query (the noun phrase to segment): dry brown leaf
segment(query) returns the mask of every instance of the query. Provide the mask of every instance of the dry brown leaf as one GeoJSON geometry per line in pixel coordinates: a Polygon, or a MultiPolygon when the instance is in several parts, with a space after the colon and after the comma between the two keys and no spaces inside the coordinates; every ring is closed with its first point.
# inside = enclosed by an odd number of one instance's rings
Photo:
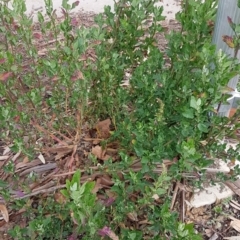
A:
{"type": "Polygon", "coordinates": [[[76,71],[71,77],[72,82],[73,81],[82,80],[84,79],[83,73],[80,71],[76,71]]]}
{"type": "Polygon", "coordinates": [[[232,200],[229,202],[229,205],[238,210],[240,210],[240,206],[236,201],[232,200]]]}
{"type": "Polygon", "coordinates": [[[44,164],[46,163],[46,161],[43,155],[41,153],[38,155],[38,159],[44,164]]]}
{"type": "Polygon", "coordinates": [[[104,227],[98,231],[98,234],[104,237],[107,236],[113,240],[119,240],[118,236],[108,227],[106,226],[104,227]]]}
{"type": "Polygon", "coordinates": [[[12,158],[12,160],[14,163],[21,154],[21,151],[17,152],[12,158]]]}
{"type": "Polygon", "coordinates": [[[193,208],[191,212],[193,215],[204,215],[205,211],[206,213],[205,207],[201,207],[197,208],[193,208]]]}
{"type": "Polygon", "coordinates": [[[106,150],[103,150],[101,146],[96,146],[92,148],[92,154],[98,158],[99,159],[104,161],[109,159],[111,157],[108,155],[106,155],[106,150]]]}
{"type": "Polygon", "coordinates": [[[109,235],[108,233],[109,238],[111,238],[113,240],[119,240],[119,237],[112,231],[110,231],[109,235]]]}
{"type": "Polygon", "coordinates": [[[15,171],[16,173],[19,169],[24,168],[29,168],[40,165],[41,163],[42,162],[38,159],[32,161],[30,162],[26,162],[28,163],[21,162],[17,163],[15,167],[16,171],[15,171]]]}
{"type": "Polygon", "coordinates": [[[57,153],[68,153],[72,151],[75,145],[63,145],[65,146],[61,146],[49,147],[48,149],[48,147],[44,149],[44,152],[57,153]]]}
{"type": "Polygon", "coordinates": [[[103,186],[101,184],[101,180],[102,179],[98,178],[95,183],[95,185],[92,191],[93,194],[97,193],[99,190],[103,188],[103,186]]]}
{"type": "Polygon", "coordinates": [[[211,229],[205,229],[205,233],[207,237],[211,237],[213,233],[213,230],[211,229]]]}
{"type": "Polygon", "coordinates": [[[148,220],[146,219],[138,222],[140,226],[141,225],[146,224],[150,224],[152,223],[148,220]]]}
{"type": "Polygon", "coordinates": [[[0,161],[2,161],[6,160],[11,156],[0,156],[0,161]]]}
{"type": "Polygon", "coordinates": [[[231,221],[230,226],[236,230],[236,231],[240,232],[240,220],[235,218],[231,216],[228,217],[233,221],[231,221]]]}
{"type": "Polygon", "coordinates": [[[11,151],[10,147],[6,146],[4,149],[3,154],[1,155],[6,155],[11,152],[11,151]]]}
{"type": "Polygon", "coordinates": [[[99,178],[100,179],[100,183],[103,185],[108,186],[112,186],[114,184],[110,177],[108,175],[104,175],[99,178]]]}
{"type": "Polygon", "coordinates": [[[215,233],[208,239],[211,240],[217,240],[219,236],[217,235],[219,234],[215,233]]]}
{"type": "Polygon", "coordinates": [[[117,194],[116,193],[111,191],[112,190],[105,190],[106,195],[110,198],[114,198],[114,200],[117,196],[117,194]]]}
{"type": "Polygon", "coordinates": [[[238,186],[237,187],[235,183],[229,181],[225,181],[227,182],[224,182],[233,192],[239,196],[240,196],[240,188],[238,186]]]}
{"type": "Polygon", "coordinates": [[[27,163],[21,162],[19,163],[17,163],[15,167],[16,170],[23,168],[27,166],[27,163]]]}
{"type": "Polygon", "coordinates": [[[151,197],[155,200],[158,200],[159,198],[160,197],[156,194],[155,194],[151,197]]]}
{"type": "Polygon", "coordinates": [[[137,222],[138,220],[137,213],[135,212],[131,212],[127,214],[127,217],[132,221],[137,222]]]}
{"type": "Polygon", "coordinates": [[[54,194],[54,197],[55,201],[61,204],[65,204],[66,202],[66,197],[62,194],[59,192],[58,192],[54,194]]]}
{"type": "Polygon", "coordinates": [[[93,141],[94,146],[95,145],[100,143],[102,141],[97,139],[96,139],[94,140],[93,141]]]}
{"type": "Polygon", "coordinates": [[[222,239],[233,240],[240,240],[240,236],[234,236],[230,237],[225,237],[222,239]]]}
{"type": "Polygon", "coordinates": [[[4,204],[0,204],[0,211],[2,215],[4,220],[6,221],[4,222],[9,222],[9,216],[8,211],[5,205],[4,204]]]}
{"type": "Polygon", "coordinates": [[[96,124],[96,128],[98,133],[98,137],[100,138],[104,138],[105,139],[109,137],[110,137],[110,129],[111,121],[110,119],[106,119],[106,120],[101,121],[96,124]]]}
{"type": "Polygon", "coordinates": [[[22,162],[24,163],[28,163],[29,162],[29,158],[26,156],[25,156],[22,162]]]}
{"type": "Polygon", "coordinates": [[[74,224],[79,225],[77,221],[74,217],[74,213],[72,212],[71,211],[70,215],[74,223],[74,224]]]}

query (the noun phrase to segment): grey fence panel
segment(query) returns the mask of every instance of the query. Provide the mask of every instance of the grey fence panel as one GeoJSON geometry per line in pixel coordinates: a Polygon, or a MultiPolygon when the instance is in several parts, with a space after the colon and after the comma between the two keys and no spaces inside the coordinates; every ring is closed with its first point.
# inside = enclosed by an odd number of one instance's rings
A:
{"type": "MultiPolygon", "coordinates": [[[[213,42],[217,47],[217,49],[222,49],[227,55],[234,56],[234,49],[229,48],[225,42],[223,42],[222,37],[223,35],[233,36],[234,33],[229,24],[227,20],[228,15],[232,20],[235,23],[240,23],[240,10],[237,6],[237,0],[219,0],[217,14],[216,22],[214,31],[213,42]]],[[[228,116],[230,110],[233,105],[236,105],[236,101],[240,99],[238,98],[233,98],[229,101],[229,105],[221,105],[220,109],[219,110],[219,115],[224,116],[228,116]]],[[[228,86],[234,89],[236,89],[239,77],[238,75],[230,80],[228,86]]],[[[239,60],[240,58],[240,51],[237,56],[239,60]]]]}

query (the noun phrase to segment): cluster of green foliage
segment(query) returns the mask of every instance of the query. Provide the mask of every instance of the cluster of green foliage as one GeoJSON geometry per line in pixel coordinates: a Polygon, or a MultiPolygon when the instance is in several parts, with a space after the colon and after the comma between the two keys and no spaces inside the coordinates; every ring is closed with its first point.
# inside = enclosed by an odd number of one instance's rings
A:
{"type": "MultiPolygon", "coordinates": [[[[49,20],[45,21],[42,14],[38,12],[39,31],[37,35],[33,28],[33,21],[24,14],[26,8],[24,0],[14,0],[12,10],[5,1],[0,2],[0,36],[3,40],[0,51],[0,130],[0,138],[13,143],[13,150],[22,152],[31,158],[36,152],[36,137],[45,136],[52,132],[64,134],[68,136],[81,132],[81,128],[84,123],[93,123],[98,119],[111,118],[115,129],[109,141],[117,139],[121,144],[120,161],[116,162],[106,161],[103,168],[112,174],[114,184],[110,190],[117,195],[111,205],[98,203],[96,194],[91,193],[95,183],[89,182],[80,185],[80,173],[76,172],[72,180],[66,182],[66,189],[61,192],[65,198],[65,203],[56,203],[50,198],[38,206],[38,210],[33,216],[29,212],[29,226],[23,230],[17,225],[10,233],[16,239],[65,239],[73,233],[72,238],[79,236],[83,239],[101,239],[104,235],[114,239],[113,232],[121,239],[187,239],[195,240],[202,238],[195,233],[193,226],[177,222],[177,214],[169,210],[171,200],[167,193],[172,181],[181,179],[184,173],[197,171],[212,164],[214,158],[231,159],[239,159],[238,149],[225,152],[226,144],[220,144],[218,140],[233,133],[239,126],[236,122],[237,116],[231,119],[220,117],[215,113],[216,106],[227,97],[221,92],[229,80],[239,72],[239,65],[211,44],[211,29],[207,23],[215,18],[217,1],[183,0],[183,10],[175,16],[183,29],[166,34],[168,42],[164,52],[159,50],[156,35],[164,31],[161,26],[163,8],[154,6],[157,0],[120,0],[114,4],[114,14],[108,6],[103,13],[95,17],[96,27],[75,29],[73,21],[70,16],[70,10],[76,6],[77,2],[70,6],[66,0],[62,2],[64,20],[58,25],[51,0],[45,0],[47,16],[49,20]],[[49,38],[54,39],[53,45],[47,45],[47,55],[40,57],[35,40],[48,43],[49,38]],[[138,159],[141,163],[142,169],[138,172],[130,171],[120,179],[118,173],[129,169],[134,159],[138,159]],[[165,159],[176,161],[167,171],[164,166],[161,175],[152,171],[156,164],[162,164],[165,159]],[[129,213],[137,219],[146,220],[146,226],[142,228],[133,222],[129,228],[129,213]],[[121,86],[127,70],[131,73],[128,87],[121,86]],[[90,49],[96,56],[95,60],[85,57],[90,49]],[[135,201],[131,201],[131,195],[139,195],[135,201]],[[156,203],[156,197],[162,200],[162,204],[156,203]]],[[[234,173],[239,174],[238,168],[234,173]]]]}

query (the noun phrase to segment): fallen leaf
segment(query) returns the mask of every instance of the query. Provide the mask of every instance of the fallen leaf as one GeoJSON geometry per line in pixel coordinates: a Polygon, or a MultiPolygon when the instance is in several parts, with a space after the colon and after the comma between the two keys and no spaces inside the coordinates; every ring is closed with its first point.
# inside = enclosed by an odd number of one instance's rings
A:
{"type": "Polygon", "coordinates": [[[41,39],[42,37],[41,33],[37,32],[33,33],[33,38],[37,39],[41,39]]]}
{"type": "Polygon", "coordinates": [[[43,155],[41,153],[38,155],[38,159],[44,164],[46,163],[46,161],[43,155]]]}
{"type": "Polygon", "coordinates": [[[98,231],[98,233],[99,235],[105,237],[103,236],[107,236],[113,240],[119,240],[118,236],[108,227],[106,226],[104,227],[98,231]]]}
{"type": "Polygon", "coordinates": [[[233,221],[231,221],[230,226],[236,230],[236,231],[240,232],[240,220],[235,218],[231,216],[228,217],[233,221]]]}
{"type": "Polygon", "coordinates": [[[80,71],[75,72],[71,77],[72,82],[73,81],[82,80],[84,79],[83,73],[80,71]]]}
{"type": "Polygon", "coordinates": [[[104,206],[108,207],[112,205],[114,203],[115,199],[116,198],[108,198],[103,201],[104,206]]]}
{"type": "Polygon", "coordinates": [[[24,163],[28,163],[29,162],[29,158],[26,156],[25,156],[22,162],[24,163]]]}
{"type": "Polygon", "coordinates": [[[55,201],[61,204],[65,204],[66,202],[66,197],[62,194],[59,192],[58,192],[54,194],[54,197],[55,201]]]}
{"type": "Polygon", "coordinates": [[[217,240],[219,236],[215,233],[208,239],[211,240],[217,240]]]}
{"type": "Polygon", "coordinates": [[[112,231],[110,231],[109,235],[108,233],[109,238],[111,238],[113,240],[119,240],[119,237],[112,231]]]}
{"type": "Polygon", "coordinates": [[[103,185],[108,186],[112,186],[114,183],[111,178],[107,175],[104,175],[99,178],[100,179],[100,183],[103,185]]]}
{"type": "Polygon", "coordinates": [[[6,160],[11,156],[0,156],[0,161],[6,160]]]}
{"type": "Polygon", "coordinates": [[[94,141],[93,139],[93,144],[96,145],[100,143],[101,141],[102,140],[95,139],[94,141]]]}
{"type": "Polygon", "coordinates": [[[146,225],[144,224],[150,224],[152,223],[148,220],[146,219],[138,222],[139,224],[140,225],[144,225],[142,224],[146,225]]]}
{"type": "Polygon", "coordinates": [[[235,240],[240,240],[240,236],[234,236],[230,237],[225,237],[222,239],[235,240]]]}
{"type": "Polygon", "coordinates": [[[102,138],[106,139],[106,138],[110,137],[110,129],[111,121],[110,119],[106,119],[106,120],[101,121],[96,124],[97,134],[98,132],[98,138],[102,138]]]}
{"type": "Polygon", "coordinates": [[[232,200],[229,202],[229,205],[238,210],[240,210],[240,203],[239,205],[236,201],[232,200]]]}
{"type": "Polygon", "coordinates": [[[226,181],[225,183],[233,192],[239,196],[240,196],[240,188],[239,187],[235,185],[236,184],[230,181],[226,181]]]}
{"type": "Polygon", "coordinates": [[[116,193],[111,191],[112,190],[107,190],[107,188],[105,191],[106,195],[110,198],[112,198],[116,199],[117,195],[116,193]]]}
{"type": "Polygon", "coordinates": [[[155,200],[158,200],[159,198],[160,197],[156,194],[155,194],[151,197],[155,200]]]}
{"type": "Polygon", "coordinates": [[[103,187],[100,182],[102,181],[100,180],[102,179],[98,178],[95,183],[95,185],[92,191],[93,194],[97,193],[99,190],[103,188],[103,187]]]}
{"type": "Polygon", "coordinates": [[[21,154],[21,151],[17,152],[12,158],[12,161],[15,162],[21,154]]]}
{"type": "Polygon", "coordinates": [[[205,233],[207,237],[211,237],[213,233],[213,230],[211,229],[205,229],[205,233]]]}
{"type": "Polygon", "coordinates": [[[5,81],[10,77],[12,76],[12,72],[6,72],[4,73],[0,73],[0,81],[5,81]]]}
{"type": "Polygon", "coordinates": [[[92,148],[92,154],[98,158],[99,159],[104,161],[109,159],[111,157],[108,155],[104,155],[106,154],[106,150],[103,150],[101,146],[96,146],[92,148]]]}
{"type": "Polygon", "coordinates": [[[131,212],[127,214],[127,217],[132,221],[137,222],[138,220],[137,213],[135,212],[131,212]]]}
{"type": "Polygon", "coordinates": [[[9,216],[8,211],[5,205],[4,204],[0,204],[0,211],[2,215],[4,220],[6,221],[4,222],[9,222],[9,216]]]}
{"type": "Polygon", "coordinates": [[[5,58],[1,58],[3,59],[0,59],[0,64],[4,63],[5,61],[6,63],[6,59],[5,58]]]}

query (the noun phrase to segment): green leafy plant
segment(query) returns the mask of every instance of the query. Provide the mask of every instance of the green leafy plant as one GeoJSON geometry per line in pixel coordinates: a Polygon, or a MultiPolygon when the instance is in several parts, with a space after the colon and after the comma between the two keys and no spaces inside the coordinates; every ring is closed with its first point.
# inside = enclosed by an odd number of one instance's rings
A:
{"type": "Polygon", "coordinates": [[[72,181],[66,180],[66,189],[60,192],[70,201],[69,206],[69,210],[73,213],[73,217],[74,221],[78,226],[78,233],[84,234],[85,238],[83,239],[88,239],[88,237],[92,237],[96,235],[97,230],[99,230],[104,224],[104,207],[97,203],[96,194],[92,193],[95,183],[93,182],[86,182],[80,185],[80,171],[78,170],[73,176],[72,181]]]}
{"type": "Polygon", "coordinates": [[[74,225],[69,214],[69,209],[65,206],[55,201],[56,200],[52,197],[33,203],[29,206],[25,201],[17,205],[20,210],[20,206],[25,207],[26,211],[23,217],[29,220],[26,227],[15,226],[14,228],[9,231],[10,236],[14,239],[20,239],[18,240],[29,239],[67,239],[70,235],[74,234],[74,225]]]}
{"type": "Polygon", "coordinates": [[[1,25],[0,34],[4,41],[0,55],[1,63],[0,87],[1,109],[0,117],[1,137],[5,139],[13,139],[13,150],[17,151],[21,151],[30,157],[34,156],[35,148],[40,148],[34,144],[39,136],[46,136],[49,142],[61,141],[62,136],[70,136],[79,133],[87,104],[88,85],[81,71],[83,67],[83,62],[78,60],[81,54],[85,52],[88,32],[87,30],[82,29],[74,33],[74,24],[69,15],[70,10],[78,5],[78,1],[71,6],[64,0],[62,11],[65,19],[58,25],[53,9],[53,5],[51,0],[45,2],[46,6],[46,13],[50,20],[45,21],[42,14],[38,11],[39,30],[36,30],[32,19],[25,15],[26,6],[24,0],[19,1],[13,1],[13,9],[10,9],[7,2],[1,3],[1,25]],[[50,40],[53,42],[53,46],[46,48],[46,52],[41,53],[37,41],[44,44],[50,40]],[[23,140],[26,132],[30,133],[27,140],[23,140]],[[63,43],[59,37],[63,36],[63,43]],[[54,134],[50,133],[53,131],[57,132],[54,134]]]}

